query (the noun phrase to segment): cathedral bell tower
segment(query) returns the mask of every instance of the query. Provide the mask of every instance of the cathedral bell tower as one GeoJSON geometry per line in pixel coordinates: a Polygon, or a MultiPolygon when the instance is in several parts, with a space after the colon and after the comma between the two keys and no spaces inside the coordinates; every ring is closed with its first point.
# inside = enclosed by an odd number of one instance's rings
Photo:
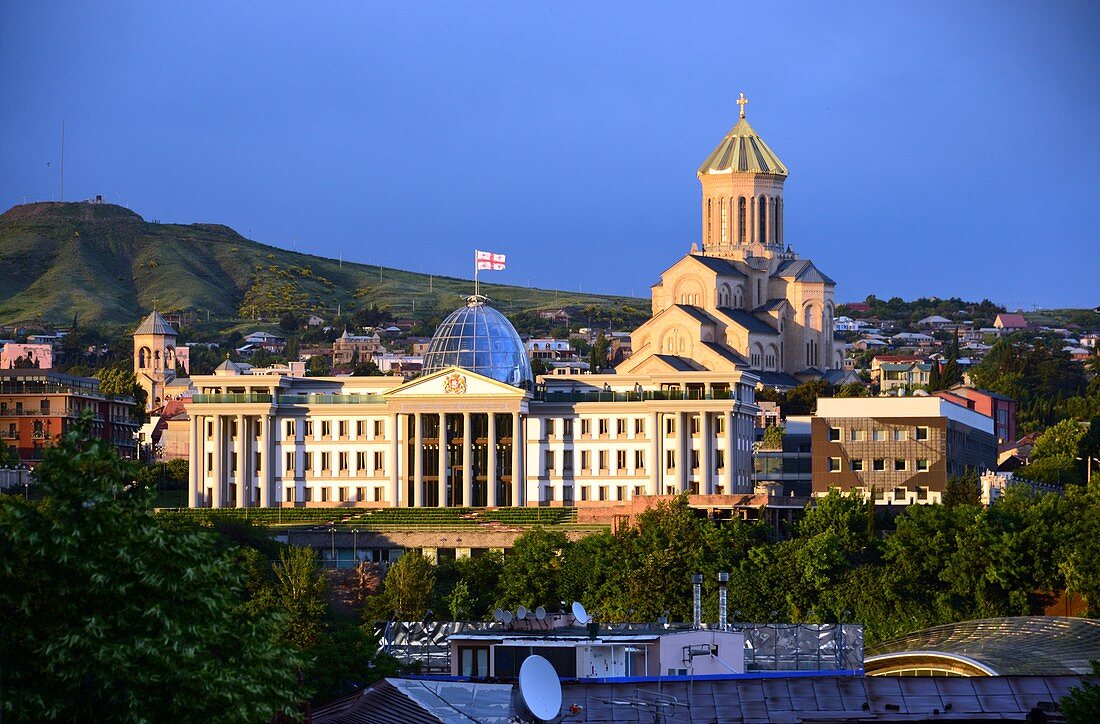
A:
{"type": "Polygon", "coordinates": [[[175,379],[177,331],[158,313],[154,310],[139,326],[134,333],[134,370],[137,381],[147,393],[146,411],[150,411],[160,407],[164,402],[166,386],[175,379]]]}
{"type": "Polygon", "coordinates": [[[737,101],[741,108],[739,120],[696,171],[702,188],[702,235],[703,255],[743,261],[746,257],[770,257],[782,253],[784,246],[783,221],[783,185],[788,173],[785,166],[746,120],[745,107],[749,102],[742,93],[737,101]]]}

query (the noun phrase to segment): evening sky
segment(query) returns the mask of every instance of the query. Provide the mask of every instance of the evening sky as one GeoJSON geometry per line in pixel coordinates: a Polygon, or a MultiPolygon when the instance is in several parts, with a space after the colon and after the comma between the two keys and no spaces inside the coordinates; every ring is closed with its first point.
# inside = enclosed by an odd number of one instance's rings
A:
{"type": "Polygon", "coordinates": [[[58,198],[61,123],[65,121],[65,198],[72,201],[100,194],[152,220],[225,223],[256,240],[289,249],[440,274],[470,276],[475,247],[508,254],[508,269],[491,280],[532,286],[648,296],[648,286],[700,236],[700,194],[694,171],[738,117],[737,93],[748,96],[748,119],[791,171],[785,189],[787,242],[836,280],[838,302],[878,296],[990,298],[1014,308],[1100,305],[1100,4],[1094,2],[560,3],[499,2],[373,3],[151,3],[16,1],[0,7],[0,206],[58,198]]]}

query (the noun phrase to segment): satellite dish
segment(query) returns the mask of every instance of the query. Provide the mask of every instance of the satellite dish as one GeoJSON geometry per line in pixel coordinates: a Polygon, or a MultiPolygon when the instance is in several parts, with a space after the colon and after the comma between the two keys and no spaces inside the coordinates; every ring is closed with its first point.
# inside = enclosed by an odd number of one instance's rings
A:
{"type": "Polygon", "coordinates": [[[504,615],[504,611],[500,608],[496,608],[493,613],[493,620],[497,622],[503,621],[504,615]]]}
{"type": "Polygon", "coordinates": [[[519,605],[517,610],[515,618],[521,620],[526,619],[528,611],[523,605],[519,605]]]}
{"type": "Polygon", "coordinates": [[[502,613],[502,620],[504,624],[511,624],[513,617],[511,611],[505,610],[502,613]]]}
{"type": "Polygon", "coordinates": [[[519,709],[525,709],[534,722],[548,722],[554,720],[559,714],[562,703],[562,693],[560,680],[557,673],[547,659],[537,655],[531,655],[524,660],[519,673],[519,709]]]}
{"type": "Polygon", "coordinates": [[[572,604],[572,613],[574,618],[578,623],[583,625],[588,623],[590,619],[589,615],[582,604],[580,602],[574,601],[572,604]]]}
{"type": "Polygon", "coordinates": [[[535,618],[540,621],[545,620],[547,613],[545,608],[541,605],[536,608],[535,613],[535,618]]]}

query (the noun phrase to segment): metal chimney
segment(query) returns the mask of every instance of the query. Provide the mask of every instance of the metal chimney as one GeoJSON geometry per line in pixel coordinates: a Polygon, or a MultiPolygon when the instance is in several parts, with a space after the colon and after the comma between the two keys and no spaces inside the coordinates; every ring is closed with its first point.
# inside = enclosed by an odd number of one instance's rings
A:
{"type": "Polygon", "coordinates": [[[727,587],[729,578],[729,574],[725,572],[718,573],[719,593],[719,629],[723,631],[727,629],[727,587]]]}
{"type": "Polygon", "coordinates": [[[693,627],[697,629],[701,628],[701,620],[702,616],[701,603],[702,574],[693,574],[691,577],[693,588],[693,627]]]}

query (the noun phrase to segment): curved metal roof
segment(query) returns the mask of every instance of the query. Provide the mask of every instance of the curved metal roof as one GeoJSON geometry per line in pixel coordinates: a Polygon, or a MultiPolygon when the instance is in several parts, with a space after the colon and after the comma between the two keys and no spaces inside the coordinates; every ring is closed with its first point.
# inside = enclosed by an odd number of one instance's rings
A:
{"type": "Polygon", "coordinates": [[[701,176],[707,174],[725,174],[737,172],[760,173],[786,177],[788,173],[787,169],[777,156],[749,124],[743,116],[700,166],[697,173],[701,176]]]}
{"type": "Polygon", "coordinates": [[[865,653],[865,670],[868,675],[896,674],[899,670],[926,669],[974,675],[1081,675],[1091,673],[1090,659],[1100,659],[1100,620],[1068,617],[1044,616],[1029,616],[973,620],[928,628],[867,647],[865,653]]]}
{"type": "Polygon", "coordinates": [[[452,366],[457,366],[517,387],[530,388],[533,380],[529,359],[521,339],[513,326],[502,313],[486,304],[486,298],[479,296],[472,296],[467,299],[467,304],[451,313],[436,329],[424,358],[422,375],[427,375],[452,366]]]}

